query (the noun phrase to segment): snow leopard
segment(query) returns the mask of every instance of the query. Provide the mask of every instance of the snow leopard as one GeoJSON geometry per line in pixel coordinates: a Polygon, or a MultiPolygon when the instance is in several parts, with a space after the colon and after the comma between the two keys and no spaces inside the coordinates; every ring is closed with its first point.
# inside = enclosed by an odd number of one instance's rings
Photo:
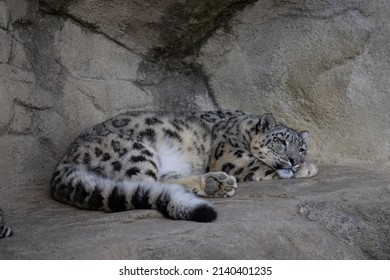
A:
{"type": "Polygon", "coordinates": [[[136,209],[154,209],[159,211],[166,217],[171,219],[210,222],[217,218],[217,211],[208,198],[230,197],[234,195],[238,182],[267,180],[276,178],[311,177],[317,174],[318,166],[305,160],[309,134],[306,130],[298,131],[276,122],[272,114],[257,115],[236,110],[218,110],[220,111],[178,112],[160,112],[132,111],[121,113],[82,132],[69,146],[64,157],[55,168],[50,185],[50,192],[54,199],[83,209],[115,212],[136,209]]]}

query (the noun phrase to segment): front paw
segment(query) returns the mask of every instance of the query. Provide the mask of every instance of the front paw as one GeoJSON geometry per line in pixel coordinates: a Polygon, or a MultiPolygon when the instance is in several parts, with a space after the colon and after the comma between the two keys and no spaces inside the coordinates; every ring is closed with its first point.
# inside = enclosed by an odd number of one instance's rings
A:
{"type": "Polygon", "coordinates": [[[294,175],[294,177],[298,178],[311,177],[315,176],[318,172],[318,167],[316,164],[306,161],[305,161],[299,169],[294,175]]]}

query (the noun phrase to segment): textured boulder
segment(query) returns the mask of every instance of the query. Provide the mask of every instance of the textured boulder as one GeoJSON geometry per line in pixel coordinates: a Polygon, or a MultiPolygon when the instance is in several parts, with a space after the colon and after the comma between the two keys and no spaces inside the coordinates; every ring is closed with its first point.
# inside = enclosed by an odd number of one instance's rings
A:
{"type": "MultiPolygon", "coordinates": [[[[272,112],[278,120],[298,129],[310,130],[310,153],[312,158],[324,164],[342,164],[365,165],[377,169],[388,170],[390,149],[388,142],[390,132],[389,61],[390,21],[387,16],[390,8],[388,2],[356,1],[284,1],[265,0],[261,1],[175,1],[105,1],[31,1],[19,0],[15,1],[0,1],[0,96],[0,152],[7,160],[11,155],[3,153],[10,144],[7,139],[19,138],[18,145],[31,139],[39,144],[34,150],[46,149],[37,160],[46,163],[45,170],[52,170],[55,161],[61,157],[67,144],[84,128],[118,112],[131,109],[184,110],[206,110],[220,108],[235,108],[258,113],[272,112]]],[[[21,158],[23,174],[13,172],[8,160],[0,162],[5,186],[43,182],[49,172],[42,174],[40,169],[31,168],[30,163],[36,160],[16,147],[14,156],[21,158]]]]}
{"type": "Polygon", "coordinates": [[[239,107],[254,112],[272,112],[278,118],[291,126],[308,129],[312,136],[311,156],[326,163],[336,163],[369,165],[387,171],[390,167],[390,148],[388,140],[390,135],[390,117],[388,113],[390,106],[390,80],[384,77],[390,76],[390,20],[388,16],[390,9],[389,3],[374,1],[309,1],[271,1],[261,1],[239,13],[231,22],[232,29],[228,31],[218,30],[202,48],[199,60],[210,80],[210,87],[218,104],[225,108],[239,107]]]}
{"type": "Polygon", "coordinates": [[[71,258],[73,253],[79,258],[223,258],[389,258],[388,232],[388,171],[390,167],[390,92],[390,18],[390,4],[385,1],[333,1],[225,0],[221,1],[175,0],[132,1],[0,0],[0,203],[20,234],[8,245],[2,243],[7,258],[71,258]],[[79,211],[80,217],[91,221],[88,227],[105,232],[107,236],[90,235],[88,229],[73,246],[71,237],[80,230],[74,209],[61,206],[47,197],[48,181],[56,163],[62,156],[69,142],[86,127],[124,110],[208,110],[233,108],[259,113],[272,112],[278,120],[298,129],[307,129],[310,133],[309,147],[310,157],[321,164],[344,164],[355,168],[322,174],[313,181],[278,181],[276,190],[272,182],[265,182],[267,194],[257,188],[258,184],[248,184],[245,191],[233,199],[215,201],[223,210],[213,232],[207,227],[180,222],[183,228],[168,229],[178,222],[162,220],[155,212],[124,213],[109,215],[79,211]],[[294,196],[285,186],[316,185],[312,191],[294,196]],[[24,229],[31,226],[36,228],[37,235],[31,237],[40,249],[35,254],[24,229]],[[89,254],[83,240],[90,240],[90,247],[107,240],[111,245],[89,254]],[[198,241],[208,236],[211,243],[224,244],[209,250],[198,241]],[[383,172],[382,177],[369,172],[359,172],[356,166],[364,166],[383,172]],[[52,240],[45,245],[39,242],[41,228],[52,240]],[[169,250],[159,250],[158,236],[163,236],[169,250]],[[141,235],[146,229],[157,238],[151,243],[141,235]],[[61,238],[65,248],[71,247],[64,256],[57,248],[61,238]],[[138,225],[134,231],[129,231],[127,216],[133,217],[129,223],[138,225]],[[252,197],[258,197],[264,205],[260,209],[252,197]],[[166,230],[159,234],[160,222],[168,225],[166,230]],[[197,248],[192,255],[187,252],[188,245],[197,248]],[[230,218],[237,223],[233,230],[228,222],[230,218]],[[128,247],[121,247],[121,241],[131,242],[128,247]],[[224,237],[231,232],[229,243],[224,237]],[[21,247],[11,248],[20,241],[21,247]],[[170,242],[168,236],[178,236],[170,242]],[[117,241],[108,240],[118,235],[117,241]],[[57,222],[62,216],[63,224],[57,222]]]}
{"type": "Polygon", "coordinates": [[[18,187],[5,191],[6,199],[0,198],[0,202],[7,211],[8,224],[13,228],[16,234],[5,242],[0,242],[0,259],[390,259],[390,211],[388,203],[390,196],[390,176],[361,169],[341,167],[323,167],[319,176],[309,179],[292,179],[268,181],[240,184],[235,197],[224,199],[209,199],[215,205],[219,214],[215,222],[205,224],[192,222],[168,220],[153,210],[141,210],[116,213],[107,213],[79,210],[71,206],[60,204],[49,197],[46,186],[18,187]]]}
{"type": "MultiPolygon", "coordinates": [[[[0,1],[0,139],[0,151],[7,160],[11,155],[4,153],[10,144],[7,139],[19,138],[18,145],[31,139],[39,145],[33,150],[46,150],[37,160],[46,163],[45,170],[52,170],[55,161],[61,157],[67,144],[84,128],[118,112],[131,109],[184,110],[206,110],[220,108],[235,108],[258,113],[272,112],[278,120],[298,129],[310,130],[310,153],[312,158],[322,163],[364,165],[383,170],[389,169],[390,149],[388,144],[390,116],[387,111],[390,107],[389,88],[389,20],[387,16],[390,4],[368,1],[313,1],[309,4],[301,1],[192,1],[154,1],[151,5],[140,1],[28,1],[13,1],[0,1]]],[[[0,162],[5,186],[43,182],[49,172],[42,174],[40,169],[30,168],[31,154],[22,154],[23,149],[16,148],[13,156],[21,157],[21,168],[30,170],[21,174],[13,172],[7,161],[0,162]]]]}
{"type": "Polygon", "coordinates": [[[58,1],[48,0],[42,0],[40,4],[41,9],[49,13],[62,14],[71,18],[87,28],[103,34],[134,53],[145,55],[151,54],[156,57],[160,56],[182,58],[186,55],[192,55],[193,51],[197,49],[205,38],[217,28],[226,25],[227,21],[239,10],[257,0],[227,0],[219,1],[197,0],[154,0],[150,1],[128,0],[116,0],[108,2],[103,0],[85,1],[74,1],[62,0],[58,1]]]}

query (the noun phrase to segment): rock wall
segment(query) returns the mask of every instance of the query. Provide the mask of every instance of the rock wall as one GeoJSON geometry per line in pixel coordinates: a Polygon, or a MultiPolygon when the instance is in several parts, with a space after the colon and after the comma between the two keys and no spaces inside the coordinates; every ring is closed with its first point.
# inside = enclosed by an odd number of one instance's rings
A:
{"type": "Polygon", "coordinates": [[[388,171],[390,167],[390,79],[390,17],[390,3],[385,1],[289,1],[263,0],[237,14],[231,22],[231,30],[217,30],[202,48],[198,59],[209,79],[217,104],[222,107],[236,107],[255,112],[272,112],[280,120],[294,127],[308,129],[311,134],[310,151],[312,158],[331,164],[353,164],[366,165],[388,171]]]}
{"type": "Polygon", "coordinates": [[[19,185],[40,184],[47,183],[55,164],[63,154],[68,143],[84,128],[119,112],[131,109],[165,109],[204,110],[220,108],[234,108],[260,113],[271,112],[281,121],[300,129],[308,129],[311,134],[311,156],[323,163],[354,164],[365,164],[384,170],[390,167],[389,123],[390,25],[390,4],[383,1],[358,1],[230,0],[210,1],[180,0],[126,1],[122,0],[104,1],[0,0],[0,176],[3,188],[19,185]]]}

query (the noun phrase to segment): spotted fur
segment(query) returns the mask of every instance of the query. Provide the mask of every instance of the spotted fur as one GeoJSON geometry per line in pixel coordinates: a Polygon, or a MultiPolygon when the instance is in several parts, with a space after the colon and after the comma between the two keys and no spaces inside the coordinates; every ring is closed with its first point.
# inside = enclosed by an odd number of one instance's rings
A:
{"type": "Polygon", "coordinates": [[[305,159],[307,148],[307,142],[309,135],[307,131],[299,132],[282,124],[276,124],[275,120],[271,114],[266,114],[260,118],[258,116],[246,115],[236,116],[226,120],[221,120],[217,125],[221,127],[230,127],[228,130],[218,129],[214,136],[213,147],[210,160],[210,170],[221,170],[236,177],[237,181],[252,181],[267,180],[277,178],[306,177],[310,177],[316,175],[318,171],[317,166],[304,160],[305,159]]]}
{"type": "Polygon", "coordinates": [[[113,212],[137,209],[156,209],[168,218],[210,222],[218,216],[211,203],[198,197],[225,197],[233,195],[237,186],[236,181],[251,181],[279,177],[283,178],[298,177],[300,169],[305,168],[304,177],[316,175],[316,166],[305,165],[304,158],[306,151],[307,131],[299,132],[282,125],[276,125],[272,115],[257,116],[237,111],[218,111],[214,112],[179,113],[145,112],[129,112],[118,115],[83,132],[69,147],[65,156],[56,168],[51,181],[51,194],[56,200],[85,209],[113,212]],[[314,169],[309,172],[307,166],[314,169]]]}
{"type": "Polygon", "coordinates": [[[0,207],[0,238],[2,238],[9,237],[13,235],[13,232],[6,224],[2,209],[0,207]]]}

